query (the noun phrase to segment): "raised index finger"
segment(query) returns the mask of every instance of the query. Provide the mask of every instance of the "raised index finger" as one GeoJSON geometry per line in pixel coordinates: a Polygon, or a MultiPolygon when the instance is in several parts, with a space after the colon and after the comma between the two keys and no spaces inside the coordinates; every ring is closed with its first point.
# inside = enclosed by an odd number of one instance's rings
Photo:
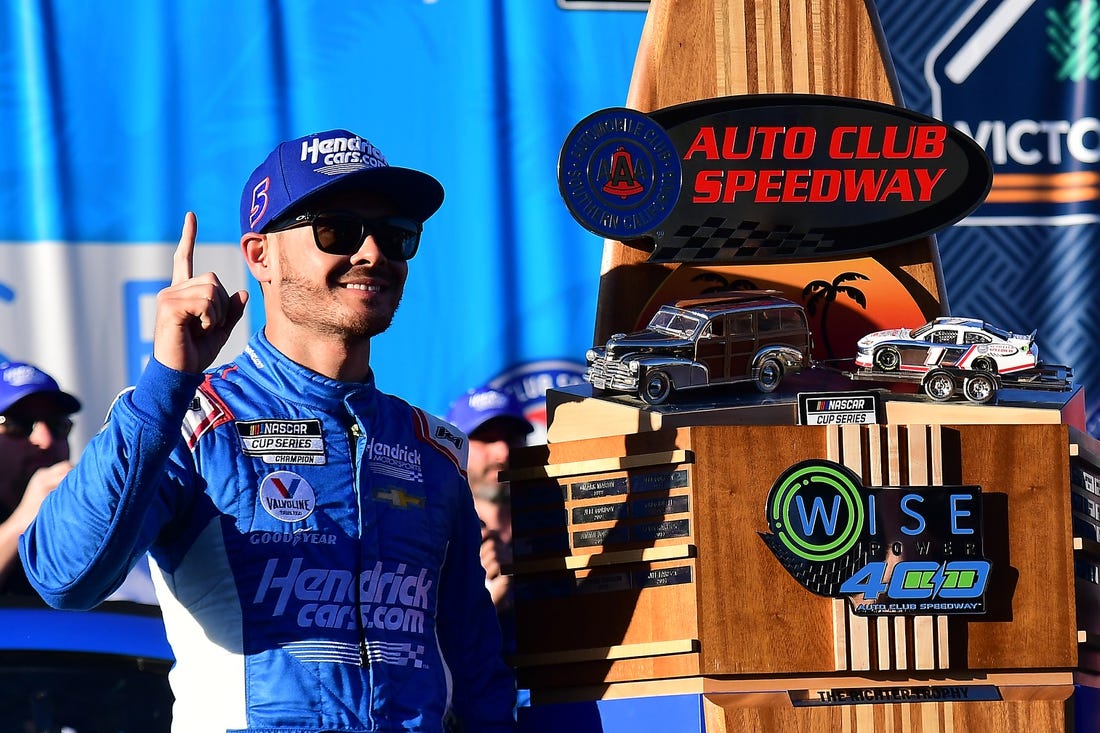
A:
{"type": "Polygon", "coordinates": [[[197,226],[197,221],[193,212],[186,212],[183,227],[177,248],[174,253],[173,258],[172,285],[179,284],[193,277],[193,257],[197,226]]]}

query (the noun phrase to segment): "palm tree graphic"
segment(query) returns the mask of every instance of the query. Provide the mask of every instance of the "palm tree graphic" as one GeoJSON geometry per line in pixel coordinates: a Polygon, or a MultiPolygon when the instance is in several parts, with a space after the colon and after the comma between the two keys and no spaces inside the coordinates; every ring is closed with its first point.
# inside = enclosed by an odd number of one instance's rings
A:
{"type": "Polygon", "coordinates": [[[716,284],[706,288],[699,293],[702,295],[734,290],[755,290],[759,289],[753,281],[742,278],[733,280],[729,280],[719,273],[709,272],[703,272],[691,278],[692,282],[710,282],[716,284]]]}
{"type": "Polygon", "coordinates": [[[831,304],[841,295],[846,295],[866,310],[866,297],[860,289],[841,283],[857,280],[869,280],[868,276],[854,272],[845,272],[836,276],[830,283],[823,280],[815,280],[806,285],[802,292],[802,298],[806,305],[806,309],[809,315],[814,315],[819,302],[823,302],[821,313],[821,337],[825,344],[828,359],[833,359],[834,355],[827,333],[828,316],[831,304]]]}

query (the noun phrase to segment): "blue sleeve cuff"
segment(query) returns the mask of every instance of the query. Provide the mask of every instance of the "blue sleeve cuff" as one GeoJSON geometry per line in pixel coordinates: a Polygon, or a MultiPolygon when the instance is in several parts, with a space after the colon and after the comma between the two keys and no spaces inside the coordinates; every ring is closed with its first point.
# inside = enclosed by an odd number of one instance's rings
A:
{"type": "Polygon", "coordinates": [[[156,421],[170,420],[178,426],[180,417],[185,413],[205,375],[180,371],[167,367],[150,357],[148,364],[138,380],[131,397],[134,409],[143,415],[156,421]]]}

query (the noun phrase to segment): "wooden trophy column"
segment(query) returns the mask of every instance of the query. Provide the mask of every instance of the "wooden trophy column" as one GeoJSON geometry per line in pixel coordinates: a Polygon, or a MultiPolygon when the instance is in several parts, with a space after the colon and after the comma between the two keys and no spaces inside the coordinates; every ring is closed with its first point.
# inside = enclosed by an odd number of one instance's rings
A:
{"type": "MultiPolygon", "coordinates": [[[[883,43],[880,24],[872,3],[859,0],[652,0],[644,27],[627,98],[627,106],[645,112],[687,102],[729,95],[798,93],[841,96],[898,105],[901,101],[892,66],[883,43]]],[[[611,334],[640,328],[660,303],[700,294],[706,287],[751,282],[754,287],[779,289],[797,301],[810,282],[828,282],[854,271],[866,276],[881,295],[866,309],[839,297],[832,307],[858,310],[851,329],[832,329],[830,350],[837,355],[854,353],[854,342],[862,333],[907,323],[915,326],[947,311],[938,253],[932,236],[874,251],[873,256],[853,256],[825,261],[753,265],[645,264],[649,251],[606,240],[593,343],[602,344],[611,334]]],[[[831,320],[844,322],[843,316],[834,312],[831,320]]]]}

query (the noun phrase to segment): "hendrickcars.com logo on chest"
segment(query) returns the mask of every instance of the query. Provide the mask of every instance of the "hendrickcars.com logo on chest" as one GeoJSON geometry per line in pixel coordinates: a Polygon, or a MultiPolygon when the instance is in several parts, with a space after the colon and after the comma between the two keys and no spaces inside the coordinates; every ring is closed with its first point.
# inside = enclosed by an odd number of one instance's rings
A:
{"type": "Polygon", "coordinates": [[[256,605],[270,605],[272,617],[292,613],[299,628],[379,629],[423,634],[433,585],[427,569],[411,567],[407,564],[377,561],[373,567],[356,575],[346,570],[306,567],[302,558],[271,558],[267,562],[252,602],[256,605]]]}

